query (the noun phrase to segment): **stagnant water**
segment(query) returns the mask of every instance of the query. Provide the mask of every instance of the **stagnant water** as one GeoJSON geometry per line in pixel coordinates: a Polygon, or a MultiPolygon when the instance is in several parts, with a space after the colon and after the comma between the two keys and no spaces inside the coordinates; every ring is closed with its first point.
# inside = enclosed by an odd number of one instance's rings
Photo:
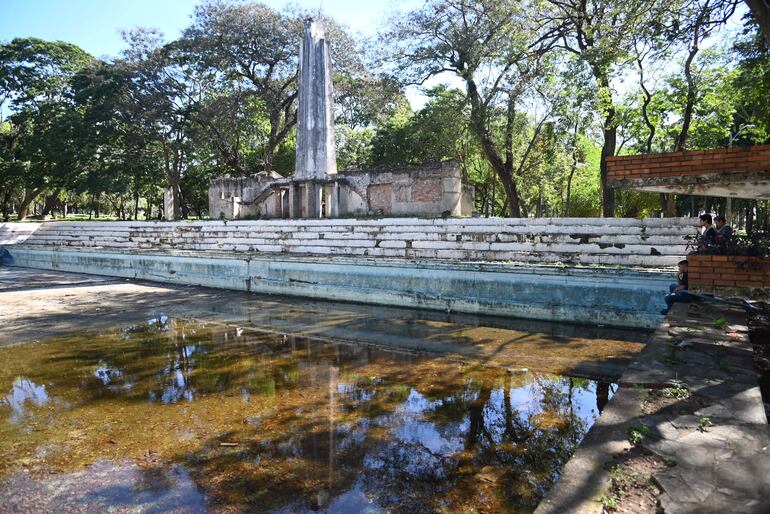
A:
{"type": "Polygon", "coordinates": [[[327,342],[277,334],[259,334],[223,325],[160,317],[125,328],[0,348],[0,511],[132,512],[136,511],[405,512],[526,512],[535,508],[616,387],[605,382],[465,363],[439,355],[421,355],[360,344],[327,342]]]}

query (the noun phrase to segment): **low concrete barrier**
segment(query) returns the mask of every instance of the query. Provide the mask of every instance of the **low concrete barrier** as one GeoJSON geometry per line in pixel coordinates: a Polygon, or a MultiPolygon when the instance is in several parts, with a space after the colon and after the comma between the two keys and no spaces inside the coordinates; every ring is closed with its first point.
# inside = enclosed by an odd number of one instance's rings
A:
{"type": "Polygon", "coordinates": [[[674,265],[685,254],[688,236],[695,231],[690,220],[575,219],[451,219],[325,220],[137,223],[133,222],[0,224],[0,245],[4,247],[5,265],[86,273],[277,294],[366,303],[593,324],[650,328],[657,326],[671,274],[658,268],[674,265]],[[587,267],[549,264],[554,263],[592,265],[587,267]]]}
{"type": "Polygon", "coordinates": [[[374,304],[602,325],[653,328],[659,323],[662,296],[671,280],[669,273],[637,270],[574,268],[566,267],[430,261],[411,261],[355,257],[323,258],[282,256],[256,257],[215,252],[205,254],[181,251],[130,253],[116,251],[43,248],[17,245],[7,248],[6,265],[73,272],[97,274],[172,283],[374,304]]]}

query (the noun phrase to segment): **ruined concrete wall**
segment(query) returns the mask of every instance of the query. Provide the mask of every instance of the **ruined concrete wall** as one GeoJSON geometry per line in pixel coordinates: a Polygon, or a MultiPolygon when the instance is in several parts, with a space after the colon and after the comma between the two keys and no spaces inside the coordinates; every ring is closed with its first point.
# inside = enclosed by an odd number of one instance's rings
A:
{"type": "MultiPolygon", "coordinates": [[[[446,213],[451,216],[470,215],[474,207],[474,187],[462,184],[460,169],[456,161],[449,160],[411,168],[395,168],[372,170],[347,170],[337,175],[345,180],[340,183],[338,212],[342,215],[391,215],[438,216],[446,213]]],[[[271,194],[267,196],[262,195],[279,175],[260,174],[255,176],[238,178],[223,177],[211,180],[209,192],[209,214],[210,218],[239,219],[250,216],[279,217],[275,196],[271,194]]]]}
{"type": "Polygon", "coordinates": [[[54,222],[39,224],[33,233],[20,234],[20,224],[0,224],[0,246],[19,244],[39,247],[85,249],[97,248],[122,251],[177,250],[196,252],[222,251],[256,255],[304,255],[318,257],[341,256],[359,256],[416,259],[448,259],[470,261],[509,261],[531,263],[595,264],[623,266],[672,267],[686,255],[689,238],[696,233],[694,220],[689,218],[643,219],[573,218],[505,219],[492,218],[438,219],[398,218],[394,219],[360,220],[343,219],[182,222],[54,222]]]}
{"type": "Polygon", "coordinates": [[[344,200],[341,206],[341,212],[353,214],[365,214],[437,216],[447,212],[452,216],[469,215],[473,209],[472,188],[468,191],[469,186],[463,186],[459,167],[456,161],[449,160],[411,168],[394,168],[378,170],[344,171],[339,173],[346,178],[351,187],[343,190],[344,200]],[[468,203],[467,194],[471,195],[468,203]]]}
{"type": "Polygon", "coordinates": [[[253,201],[275,180],[281,178],[279,174],[274,172],[268,173],[263,172],[247,177],[232,177],[226,176],[210,180],[209,193],[209,216],[213,218],[236,219],[263,213],[259,212],[260,205],[253,201]]]}
{"type": "Polygon", "coordinates": [[[462,184],[462,191],[461,210],[464,215],[471,214],[475,209],[475,189],[473,186],[462,184]]]}

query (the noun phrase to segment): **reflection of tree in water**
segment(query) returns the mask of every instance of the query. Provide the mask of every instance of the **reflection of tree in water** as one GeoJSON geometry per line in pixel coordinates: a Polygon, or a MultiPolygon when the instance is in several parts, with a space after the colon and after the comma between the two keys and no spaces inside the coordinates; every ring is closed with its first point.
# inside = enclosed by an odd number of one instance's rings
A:
{"type": "Polygon", "coordinates": [[[46,386],[42,384],[38,385],[24,376],[20,376],[14,379],[11,389],[7,395],[0,399],[0,406],[8,406],[10,409],[10,420],[15,423],[21,420],[27,412],[29,404],[36,406],[41,406],[48,402],[49,397],[46,391],[46,386]]]}
{"type": "MultiPolygon", "coordinates": [[[[367,495],[383,508],[394,511],[417,512],[439,508],[462,509],[486,503],[496,508],[534,508],[586,431],[589,424],[574,410],[571,400],[574,389],[586,389],[590,384],[586,381],[526,375],[513,385],[510,372],[487,371],[467,373],[433,385],[415,376],[414,386],[404,390],[404,383],[389,381],[387,369],[381,367],[384,377],[353,377],[337,388],[339,404],[345,412],[358,414],[354,422],[336,426],[336,445],[332,447],[322,420],[315,422],[306,418],[288,425],[284,434],[262,442],[254,451],[266,462],[285,462],[293,459],[317,484],[326,483],[325,470],[321,464],[331,454],[335,464],[327,497],[341,496],[354,481],[363,485],[367,495]]],[[[289,497],[292,509],[316,508],[314,489],[304,490],[298,483],[295,490],[282,483],[280,489],[288,488],[285,497],[273,496],[271,508],[281,508],[289,497]]]]}
{"type": "MultiPolygon", "coordinates": [[[[384,351],[370,346],[326,343],[285,336],[244,335],[234,330],[160,318],[146,328],[120,332],[117,343],[112,335],[94,339],[76,349],[68,349],[67,358],[78,365],[76,382],[69,373],[51,380],[52,388],[73,396],[87,390],[93,398],[112,397],[168,403],[195,402],[207,396],[244,398],[244,403],[230,403],[219,413],[234,421],[213,423],[200,450],[181,456],[198,483],[214,500],[229,505],[295,510],[325,508],[355,489],[386,510],[415,512],[438,509],[460,511],[487,505],[490,510],[533,509],[593,420],[576,405],[590,392],[590,406],[601,405],[604,388],[597,398],[591,381],[458,365],[445,359],[384,351]],[[220,448],[221,435],[225,434],[240,442],[236,452],[220,448]]],[[[180,414],[178,409],[163,410],[169,420],[180,414]]]]}

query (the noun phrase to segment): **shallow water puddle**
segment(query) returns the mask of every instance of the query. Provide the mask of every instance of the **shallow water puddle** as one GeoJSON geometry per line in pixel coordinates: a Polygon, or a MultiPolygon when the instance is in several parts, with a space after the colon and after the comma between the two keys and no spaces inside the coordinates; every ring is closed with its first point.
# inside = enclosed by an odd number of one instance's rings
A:
{"type": "Polygon", "coordinates": [[[93,512],[173,511],[373,512],[533,511],[616,387],[606,383],[527,371],[466,364],[442,355],[421,355],[362,344],[326,342],[278,334],[260,334],[226,326],[158,317],[140,325],[0,349],[0,510],[19,511],[62,510],[93,512]]]}

